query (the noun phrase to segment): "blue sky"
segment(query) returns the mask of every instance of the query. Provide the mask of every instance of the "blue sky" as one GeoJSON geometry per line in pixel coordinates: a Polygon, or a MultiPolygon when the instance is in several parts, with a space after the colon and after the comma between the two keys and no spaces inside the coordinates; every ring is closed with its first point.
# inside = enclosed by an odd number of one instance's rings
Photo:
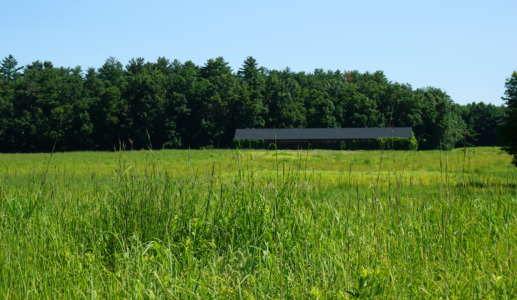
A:
{"type": "Polygon", "coordinates": [[[208,59],[223,56],[236,71],[247,56],[254,56],[260,65],[272,69],[283,69],[288,66],[294,71],[312,72],[315,68],[368,71],[383,70],[391,81],[410,84],[414,87],[434,86],[445,90],[456,103],[483,102],[501,105],[505,80],[517,67],[517,1],[274,1],[140,1],[54,0],[3,1],[2,5],[0,58],[12,54],[23,66],[35,60],[52,62],[56,66],[100,67],[109,56],[117,57],[124,65],[133,57],[142,57],[153,62],[160,56],[183,61],[190,60],[201,65],[208,59]]]}

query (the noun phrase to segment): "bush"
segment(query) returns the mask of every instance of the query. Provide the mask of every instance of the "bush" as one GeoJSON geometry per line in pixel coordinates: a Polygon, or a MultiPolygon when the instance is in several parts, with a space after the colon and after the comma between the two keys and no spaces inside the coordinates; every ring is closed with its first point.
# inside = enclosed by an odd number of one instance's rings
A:
{"type": "Polygon", "coordinates": [[[378,145],[379,149],[383,149],[383,144],[386,144],[385,149],[388,150],[388,149],[395,150],[416,150],[418,147],[418,142],[415,137],[413,132],[412,134],[412,138],[411,139],[401,138],[380,138],[376,140],[378,145]]]}
{"type": "Polygon", "coordinates": [[[347,141],[342,141],[340,144],[340,149],[343,150],[354,150],[355,147],[354,142],[353,144],[351,140],[345,140],[347,141]]]}

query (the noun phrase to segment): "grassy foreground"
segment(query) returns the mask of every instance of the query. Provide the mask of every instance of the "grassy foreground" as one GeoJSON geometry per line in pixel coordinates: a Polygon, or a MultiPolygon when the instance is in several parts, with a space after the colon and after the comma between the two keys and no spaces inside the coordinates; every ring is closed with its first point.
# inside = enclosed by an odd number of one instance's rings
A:
{"type": "Polygon", "coordinates": [[[55,153],[51,160],[49,154],[0,154],[0,298],[5,299],[229,299],[512,299],[517,297],[516,249],[517,219],[516,169],[510,166],[511,159],[495,148],[477,148],[467,150],[414,152],[346,151],[254,151],[250,150],[160,151],[55,153]]]}

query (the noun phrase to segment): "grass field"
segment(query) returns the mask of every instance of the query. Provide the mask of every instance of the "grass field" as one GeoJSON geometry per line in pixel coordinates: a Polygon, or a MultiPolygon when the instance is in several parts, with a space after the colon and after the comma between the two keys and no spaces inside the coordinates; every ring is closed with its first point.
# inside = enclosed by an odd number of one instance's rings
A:
{"type": "Polygon", "coordinates": [[[0,154],[0,298],[5,299],[340,299],[512,299],[517,298],[517,221],[517,168],[510,165],[511,158],[496,148],[472,148],[446,152],[434,151],[332,151],[178,150],[63,153],[45,154],[0,154]]]}

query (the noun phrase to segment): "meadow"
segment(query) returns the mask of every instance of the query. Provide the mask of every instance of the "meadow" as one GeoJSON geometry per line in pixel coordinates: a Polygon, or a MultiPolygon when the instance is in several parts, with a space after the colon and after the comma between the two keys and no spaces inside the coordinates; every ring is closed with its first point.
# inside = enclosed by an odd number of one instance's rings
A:
{"type": "Polygon", "coordinates": [[[47,154],[0,154],[0,299],[404,299],[513,299],[517,297],[516,249],[517,219],[517,169],[510,164],[511,158],[495,147],[435,151],[330,151],[324,150],[282,151],[238,150],[145,150],[106,152],[75,152],[47,154]]]}

